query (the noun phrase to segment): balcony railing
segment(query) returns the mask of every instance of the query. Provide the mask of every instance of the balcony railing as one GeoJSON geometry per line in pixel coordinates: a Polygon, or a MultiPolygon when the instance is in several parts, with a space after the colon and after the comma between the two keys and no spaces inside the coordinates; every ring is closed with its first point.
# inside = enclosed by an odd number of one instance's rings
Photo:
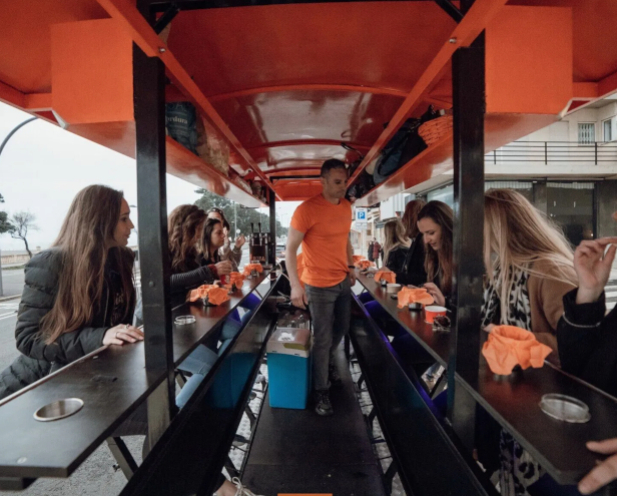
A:
{"type": "Polygon", "coordinates": [[[550,141],[546,142],[530,141],[516,141],[495,150],[485,155],[486,163],[496,164],[506,162],[535,162],[547,164],[554,163],[592,163],[596,165],[603,163],[617,162],[617,142],[596,142],[585,144],[570,142],[550,141]]]}

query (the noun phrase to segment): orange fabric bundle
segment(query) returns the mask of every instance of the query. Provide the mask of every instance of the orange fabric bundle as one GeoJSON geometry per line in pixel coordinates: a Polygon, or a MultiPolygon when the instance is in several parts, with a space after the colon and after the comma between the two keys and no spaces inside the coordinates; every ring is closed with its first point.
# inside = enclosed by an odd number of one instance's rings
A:
{"type": "Polygon", "coordinates": [[[358,262],[366,259],[365,258],[365,257],[361,255],[353,255],[353,261],[354,265],[358,262]]]}
{"type": "Polygon", "coordinates": [[[411,288],[403,287],[398,294],[398,307],[403,308],[412,303],[420,303],[423,305],[430,305],[434,303],[434,298],[429,294],[425,288],[411,288]]]}
{"type": "Polygon", "coordinates": [[[261,264],[259,263],[250,263],[245,266],[243,271],[243,275],[248,277],[251,273],[254,270],[258,272],[259,273],[263,273],[263,268],[261,264]]]}
{"type": "Polygon", "coordinates": [[[355,267],[361,270],[365,270],[371,267],[374,267],[375,265],[374,263],[367,260],[361,260],[359,261],[354,263],[355,267]]]}
{"type": "Polygon", "coordinates": [[[198,288],[190,292],[189,299],[190,302],[196,302],[197,300],[205,298],[207,295],[209,303],[215,305],[219,305],[226,302],[230,300],[226,290],[215,285],[203,285],[198,288]]]}
{"type": "Polygon", "coordinates": [[[552,352],[551,348],[538,342],[532,332],[513,326],[502,325],[495,326],[489,335],[488,340],[483,344],[482,352],[492,372],[496,374],[505,375],[510,374],[515,366],[519,365],[524,369],[531,367],[538,368],[543,367],[544,359],[552,352]]]}
{"type": "Polygon", "coordinates": [[[374,276],[375,282],[379,282],[380,280],[384,280],[389,283],[393,283],[392,284],[396,283],[396,275],[394,272],[388,271],[378,270],[374,276]]]}
{"type": "Polygon", "coordinates": [[[231,272],[229,276],[229,280],[230,280],[229,286],[235,285],[237,289],[238,288],[241,288],[244,282],[245,277],[239,272],[231,272]]]}

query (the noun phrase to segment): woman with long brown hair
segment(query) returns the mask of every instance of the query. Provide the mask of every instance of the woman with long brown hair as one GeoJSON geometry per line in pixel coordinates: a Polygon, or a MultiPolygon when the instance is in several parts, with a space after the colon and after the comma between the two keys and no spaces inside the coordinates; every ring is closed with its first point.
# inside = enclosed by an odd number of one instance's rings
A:
{"type": "Polygon", "coordinates": [[[72,202],[58,237],[51,248],[36,255],[27,264],[25,270],[25,284],[16,326],[17,347],[25,356],[52,363],[58,367],[73,361],[95,350],[103,345],[133,343],[144,338],[142,331],[130,325],[135,305],[135,293],[132,276],[134,255],[127,245],[133,225],[130,219],[130,209],[122,193],[105,186],[94,185],[81,190],[72,202]]]}
{"type": "Polygon", "coordinates": [[[411,200],[406,206],[402,221],[405,231],[405,235],[411,242],[403,267],[401,277],[396,279],[403,284],[410,284],[416,286],[422,286],[427,280],[427,275],[424,267],[425,259],[425,249],[423,240],[423,236],[418,227],[418,215],[426,203],[422,200],[411,200]]]}
{"type": "Polygon", "coordinates": [[[417,224],[419,230],[422,234],[426,251],[425,256],[425,269],[428,282],[424,285],[429,293],[433,296],[437,305],[449,307],[449,301],[452,288],[453,222],[453,210],[446,204],[439,201],[430,201],[419,211],[417,224]]]}
{"type": "Polygon", "coordinates": [[[242,248],[246,241],[245,236],[241,234],[235,238],[233,249],[231,246],[231,241],[229,237],[230,225],[225,216],[224,211],[216,207],[211,207],[207,213],[208,219],[217,219],[222,222],[224,234],[224,244],[219,249],[219,254],[221,261],[229,260],[232,264],[233,270],[237,270],[242,258],[242,248]]]}
{"type": "Polygon", "coordinates": [[[219,244],[221,235],[219,232],[221,224],[217,221],[210,220],[202,209],[194,205],[182,205],[175,208],[168,217],[169,249],[170,253],[172,274],[170,283],[172,298],[172,307],[185,301],[187,292],[203,284],[209,284],[223,275],[229,274],[232,270],[232,264],[228,261],[220,261],[218,255],[205,257],[201,254],[205,245],[207,251],[216,250],[213,244],[219,244]],[[218,225],[219,231],[214,227],[218,225]]]}

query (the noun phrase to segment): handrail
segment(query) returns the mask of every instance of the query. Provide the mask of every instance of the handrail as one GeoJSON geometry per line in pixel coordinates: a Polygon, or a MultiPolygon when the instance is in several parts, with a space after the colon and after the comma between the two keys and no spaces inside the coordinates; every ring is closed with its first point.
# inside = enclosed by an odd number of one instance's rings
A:
{"type": "Polygon", "coordinates": [[[501,162],[543,162],[546,166],[550,163],[567,163],[592,162],[596,165],[602,163],[617,162],[617,141],[584,143],[569,141],[514,141],[485,155],[486,162],[496,165],[501,162]]]}

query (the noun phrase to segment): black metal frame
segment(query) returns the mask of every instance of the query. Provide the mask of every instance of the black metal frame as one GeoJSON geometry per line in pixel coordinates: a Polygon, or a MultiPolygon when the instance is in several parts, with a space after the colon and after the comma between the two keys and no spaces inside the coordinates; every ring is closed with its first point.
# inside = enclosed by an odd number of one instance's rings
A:
{"type": "Polygon", "coordinates": [[[276,309],[275,303],[267,298],[276,291],[280,276],[270,287],[263,300],[254,311],[251,318],[225,351],[165,432],[160,440],[121,493],[122,496],[146,494],[150,495],[189,494],[210,495],[217,489],[216,485],[235,435],[260,366],[267,340],[273,326],[276,309]],[[251,343],[252,354],[259,355],[248,374],[248,378],[234,407],[224,408],[210,406],[206,398],[208,393],[228,359],[233,359],[236,347],[239,342],[251,343]]]}
{"type": "MultiPolygon", "coordinates": [[[[166,379],[153,394],[148,397],[148,417],[149,441],[151,448],[168,426],[176,412],[175,399],[175,385],[169,285],[171,271],[168,246],[166,187],[165,100],[165,71],[163,62],[157,57],[150,58],[134,43],[133,56],[134,112],[135,116],[139,241],[142,296],[144,315],[146,369],[154,374],[166,373],[166,379]]],[[[138,0],[138,9],[152,26],[155,19],[150,7],[151,0],[138,0]]]]}
{"type": "MultiPolygon", "coordinates": [[[[452,343],[448,367],[448,416],[462,441],[468,449],[473,449],[475,432],[475,401],[462,389],[456,387],[455,374],[462,371],[469,371],[477,375],[479,366],[481,330],[480,310],[482,305],[484,268],[483,257],[483,228],[476,229],[484,223],[484,126],[485,104],[485,63],[484,32],[469,47],[459,48],[454,54],[452,60],[453,87],[454,195],[453,272],[452,298],[453,302],[452,343]],[[464,235],[468,232],[477,232],[474,236],[464,235]]],[[[472,1],[463,1],[460,8],[465,12],[471,7],[472,1]]]]}

